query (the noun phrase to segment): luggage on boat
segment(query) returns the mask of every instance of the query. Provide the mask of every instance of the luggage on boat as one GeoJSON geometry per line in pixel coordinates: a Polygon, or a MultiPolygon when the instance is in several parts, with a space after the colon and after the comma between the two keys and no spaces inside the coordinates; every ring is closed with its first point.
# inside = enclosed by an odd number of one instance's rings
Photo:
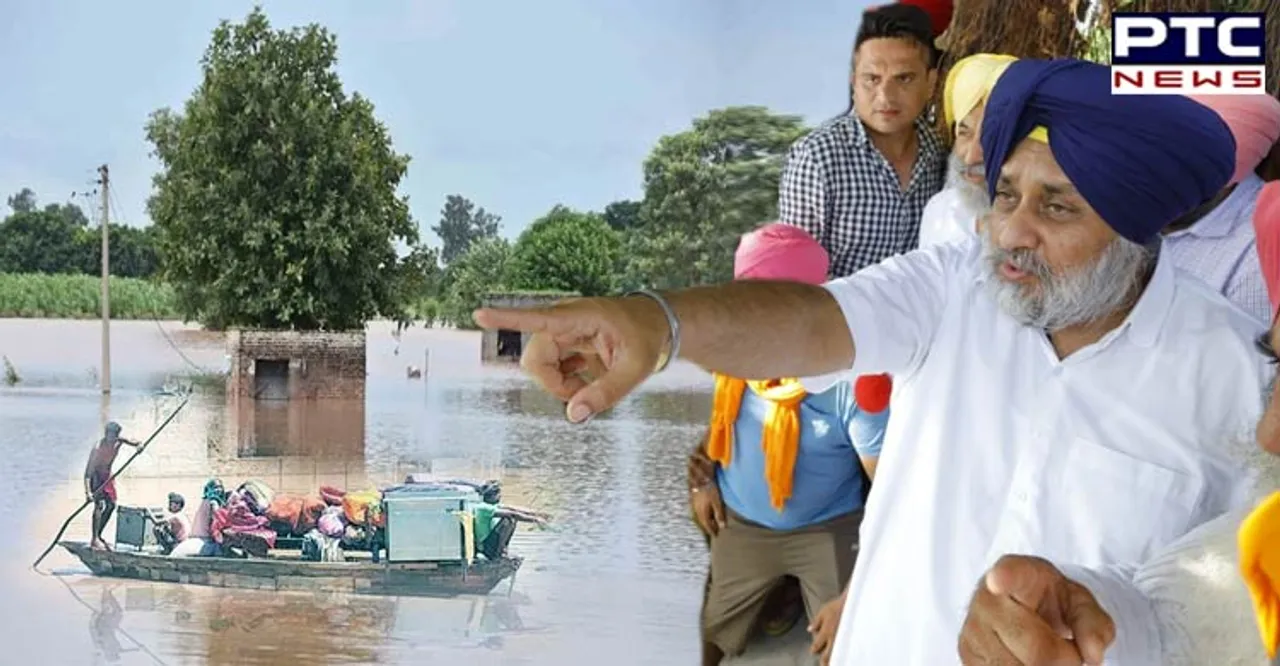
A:
{"type": "Polygon", "coordinates": [[[302,541],[301,556],[303,560],[321,562],[341,562],[345,560],[340,540],[322,534],[317,530],[313,529],[305,534],[302,541]]]}
{"type": "Polygon", "coordinates": [[[470,563],[475,555],[472,507],[481,500],[474,490],[443,484],[435,487],[405,487],[385,494],[384,499],[387,516],[387,559],[391,562],[432,561],[461,561],[470,563]]]}
{"type": "Polygon", "coordinates": [[[325,502],[319,497],[310,497],[281,493],[276,495],[264,514],[270,522],[271,527],[278,532],[294,536],[302,536],[315,527],[326,507],[325,502]]]}
{"type": "Polygon", "coordinates": [[[320,485],[319,492],[321,497],[329,506],[341,506],[346,491],[327,485],[320,485]]]}
{"type": "Polygon", "coordinates": [[[375,527],[385,527],[385,520],[382,509],[382,494],[376,490],[365,490],[367,491],[349,492],[344,495],[342,505],[346,519],[350,524],[361,525],[371,525],[375,527]]]}
{"type": "Polygon", "coordinates": [[[243,495],[251,510],[258,515],[264,515],[274,499],[275,493],[268,485],[259,480],[254,479],[244,482],[237,490],[243,495]]]}
{"type": "Polygon", "coordinates": [[[326,536],[341,539],[345,532],[347,526],[344,512],[341,506],[329,506],[321,515],[317,522],[317,529],[326,536]]]}

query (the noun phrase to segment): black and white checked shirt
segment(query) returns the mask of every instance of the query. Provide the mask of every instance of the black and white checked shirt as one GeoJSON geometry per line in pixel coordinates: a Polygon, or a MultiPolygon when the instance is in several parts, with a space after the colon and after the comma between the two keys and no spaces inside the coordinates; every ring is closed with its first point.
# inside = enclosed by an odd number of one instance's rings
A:
{"type": "Polygon", "coordinates": [[[924,118],[915,123],[920,150],[905,192],[894,168],[872,144],[861,121],[852,113],[828,121],[791,146],[780,180],[779,221],[801,228],[813,235],[830,254],[832,276],[843,277],[890,257],[917,248],[920,222],[927,201],[944,186],[947,152],[924,118]]]}

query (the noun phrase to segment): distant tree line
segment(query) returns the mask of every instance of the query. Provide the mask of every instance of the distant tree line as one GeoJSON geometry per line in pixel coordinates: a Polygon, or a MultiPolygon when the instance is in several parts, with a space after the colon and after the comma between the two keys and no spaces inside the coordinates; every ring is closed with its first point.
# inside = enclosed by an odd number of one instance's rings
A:
{"type": "MultiPolygon", "coordinates": [[[[0,273],[101,274],[101,228],[91,223],[82,209],[74,203],[38,205],[36,194],[28,187],[7,199],[9,214],[0,221],[0,273]]],[[[154,229],[111,223],[109,227],[109,268],[112,275],[123,277],[148,278],[155,274],[158,269],[154,229]]]]}

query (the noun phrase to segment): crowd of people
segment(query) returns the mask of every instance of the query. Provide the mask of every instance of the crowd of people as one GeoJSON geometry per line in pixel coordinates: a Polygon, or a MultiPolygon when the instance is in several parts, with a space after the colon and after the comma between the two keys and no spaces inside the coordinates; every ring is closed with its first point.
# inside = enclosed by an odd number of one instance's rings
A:
{"type": "Polygon", "coordinates": [[[779,189],[779,219],[742,237],[732,283],[659,293],[648,289],[620,297],[572,299],[541,308],[478,310],[481,327],[531,332],[521,365],[580,422],[613,406],[678,357],[712,371],[716,385],[708,429],[688,460],[690,507],[711,548],[701,623],[703,664],[743,652],[758,629],[778,634],[805,615],[822,663],[936,666],[940,664],[1264,664],[1275,658],[1280,634],[1280,498],[1280,402],[1274,393],[1280,341],[1280,182],[1263,182],[1280,146],[1280,101],[1271,96],[1114,96],[1106,66],[1075,59],[1029,59],[985,52],[960,59],[939,82],[938,16],[900,2],[867,11],[854,44],[850,109],[794,144],[786,160],[779,189]],[[935,135],[930,99],[940,84],[946,139],[935,135]]]}

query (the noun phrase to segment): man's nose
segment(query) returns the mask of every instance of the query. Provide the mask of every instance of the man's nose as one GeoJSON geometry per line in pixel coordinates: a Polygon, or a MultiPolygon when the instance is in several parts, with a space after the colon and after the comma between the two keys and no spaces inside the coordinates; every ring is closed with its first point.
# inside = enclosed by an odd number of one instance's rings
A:
{"type": "Polygon", "coordinates": [[[981,165],[983,161],[983,154],[979,139],[976,137],[966,144],[960,156],[960,158],[967,168],[971,168],[977,165],[981,165]]]}
{"type": "Polygon", "coordinates": [[[1006,215],[997,224],[995,238],[997,246],[1005,250],[1028,249],[1033,248],[1036,243],[1036,236],[1032,226],[1028,221],[1028,213],[1023,210],[1026,205],[1024,200],[1017,208],[1006,215]]]}

